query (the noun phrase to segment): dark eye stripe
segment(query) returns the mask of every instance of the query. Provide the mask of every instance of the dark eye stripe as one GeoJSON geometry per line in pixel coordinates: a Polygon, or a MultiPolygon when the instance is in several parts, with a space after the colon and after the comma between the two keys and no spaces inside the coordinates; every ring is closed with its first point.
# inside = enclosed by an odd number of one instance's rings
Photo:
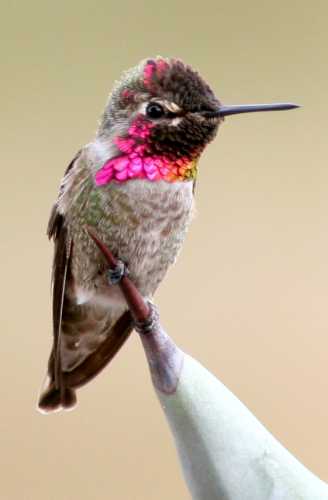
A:
{"type": "Polygon", "coordinates": [[[169,111],[167,110],[165,114],[166,117],[168,118],[172,118],[172,119],[177,117],[182,114],[180,113],[182,112],[175,112],[169,111]]]}

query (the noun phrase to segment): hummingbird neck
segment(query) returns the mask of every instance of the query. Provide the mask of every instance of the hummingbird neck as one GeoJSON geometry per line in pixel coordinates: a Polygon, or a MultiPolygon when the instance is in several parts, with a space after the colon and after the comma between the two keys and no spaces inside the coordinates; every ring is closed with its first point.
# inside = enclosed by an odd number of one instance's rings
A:
{"type": "Polygon", "coordinates": [[[138,119],[128,128],[128,134],[124,136],[119,135],[114,137],[113,141],[118,153],[118,155],[106,161],[96,173],[95,180],[97,185],[104,185],[114,181],[121,183],[134,179],[147,179],[152,182],[163,180],[170,182],[191,180],[196,178],[198,155],[182,156],[157,152],[152,146],[150,139],[150,132],[153,125],[143,120],[138,119]]]}

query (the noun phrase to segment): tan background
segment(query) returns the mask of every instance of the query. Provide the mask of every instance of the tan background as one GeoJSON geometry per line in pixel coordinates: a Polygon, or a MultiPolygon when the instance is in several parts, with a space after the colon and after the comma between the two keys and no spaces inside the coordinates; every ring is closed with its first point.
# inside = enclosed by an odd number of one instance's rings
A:
{"type": "Polygon", "coordinates": [[[49,285],[52,248],[44,234],[50,207],[65,167],[79,147],[90,140],[112,82],[119,74],[142,58],[158,54],[179,56],[200,70],[225,103],[290,100],[304,104],[304,109],[292,112],[227,118],[216,140],[203,157],[197,192],[198,213],[178,263],[168,276],[156,298],[164,325],[179,344],[213,371],[303,463],[327,481],[327,334],[328,250],[327,93],[327,2],[301,1],[229,1],[106,2],[46,1],[3,2],[1,11],[1,167],[1,420],[1,497],[5,500],[124,500],[185,499],[190,498],[181,476],[169,431],[149,381],[148,373],[139,340],[135,334],[113,364],[93,383],[79,393],[79,406],[74,412],[46,417],[35,412],[36,396],[44,373],[51,340],[49,285]]]}

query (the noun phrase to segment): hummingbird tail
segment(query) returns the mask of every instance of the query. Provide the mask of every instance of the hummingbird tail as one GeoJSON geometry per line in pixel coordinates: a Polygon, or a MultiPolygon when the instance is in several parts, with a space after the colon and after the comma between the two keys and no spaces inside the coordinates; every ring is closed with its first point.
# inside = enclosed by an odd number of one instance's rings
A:
{"type": "Polygon", "coordinates": [[[41,412],[45,413],[49,413],[57,411],[62,409],[67,410],[73,409],[76,404],[76,394],[74,389],[70,388],[66,388],[62,389],[56,388],[54,383],[50,382],[40,396],[38,404],[38,408],[41,412]]]}
{"type": "Polygon", "coordinates": [[[50,356],[48,368],[48,375],[44,390],[41,393],[38,404],[38,409],[43,413],[49,413],[61,410],[71,410],[76,404],[76,390],[86,384],[101,372],[113,358],[124,344],[133,329],[134,323],[130,312],[126,310],[109,330],[108,335],[105,339],[88,357],[84,359],[70,371],[60,370],[56,380],[56,373],[55,350],[53,349],[50,356]]]}

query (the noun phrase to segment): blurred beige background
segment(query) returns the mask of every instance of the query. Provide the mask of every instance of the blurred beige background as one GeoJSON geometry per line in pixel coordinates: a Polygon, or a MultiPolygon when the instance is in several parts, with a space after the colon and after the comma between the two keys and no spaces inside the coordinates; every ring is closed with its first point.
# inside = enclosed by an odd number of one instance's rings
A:
{"type": "Polygon", "coordinates": [[[303,110],[227,118],[217,138],[202,158],[197,194],[198,213],[178,263],[169,274],[156,297],[164,324],[177,343],[215,373],[306,466],[328,481],[327,446],[328,251],[327,90],[327,2],[287,1],[264,2],[218,1],[115,2],[39,1],[2,3],[1,13],[1,195],[1,409],[1,498],[8,500],[141,500],[188,499],[167,425],[152,388],[139,339],[134,334],[113,364],[95,382],[79,392],[79,406],[74,412],[46,417],[35,412],[36,397],[44,375],[51,342],[50,301],[50,271],[52,248],[45,236],[46,224],[62,173],[78,148],[92,138],[96,123],[114,79],[142,58],[158,54],[179,56],[199,70],[226,104],[288,100],[303,104],[303,110]],[[200,267],[206,270],[201,280],[200,267]]]}

